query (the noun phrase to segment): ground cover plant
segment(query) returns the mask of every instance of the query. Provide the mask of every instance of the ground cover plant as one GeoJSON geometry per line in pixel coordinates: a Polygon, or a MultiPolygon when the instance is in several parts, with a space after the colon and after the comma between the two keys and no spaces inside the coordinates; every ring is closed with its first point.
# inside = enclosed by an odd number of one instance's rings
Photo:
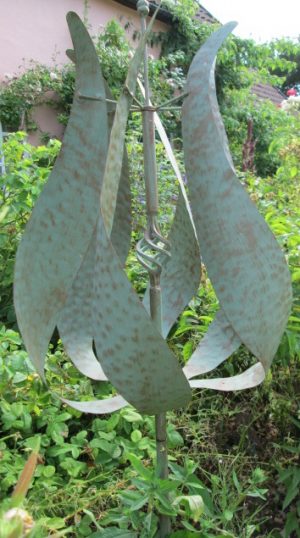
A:
{"type": "MultiPolygon", "coordinates": [[[[133,410],[125,410],[104,419],[91,418],[65,407],[44,389],[22,347],[20,336],[14,330],[3,327],[1,335],[1,486],[3,499],[7,498],[37,438],[41,439],[41,453],[43,460],[39,464],[25,506],[39,523],[41,537],[63,530],[70,535],[89,536],[96,528],[92,516],[103,529],[108,525],[130,530],[137,529],[138,535],[151,536],[151,529],[156,525],[155,508],[167,501],[157,497],[157,487],[150,474],[155,451],[153,439],[154,425],[151,419],[145,419],[133,410]],[[148,492],[143,482],[136,482],[134,463],[140,475],[140,466],[133,457],[143,458],[145,469],[141,477],[150,483],[148,492]]],[[[204,511],[196,524],[188,504],[177,505],[184,523],[200,536],[217,536],[216,528],[235,536],[277,536],[287,526],[286,536],[293,536],[297,528],[298,459],[299,455],[298,439],[299,343],[299,305],[297,301],[272,371],[262,389],[256,389],[251,395],[251,409],[256,411],[249,413],[249,395],[214,396],[208,391],[199,392],[185,413],[172,414],[168,434],[171,456],[171,479],[177,498],[201,494],[204,501],[204,511]]],[[[258,199],[261,210],[266,214],[271,225],[288,252],[296,293],[299,283],[296,188],[293,183],[283,184],[276,178],[258,178],[252,175],[243,175],[251,195],[258,199]]],[[[217,306],[215,296],[208,280],[204,275],[199,295],[181,316],[171,338],[172,347],[183,351],[184,358],[188,358],[213,317],[217,306]]],[[[49,382],[60,391],[62,378],[70,398],[101,396],[101,384],[92,383],[81,377],[71,364],[67,362],[58,344],[49,355],[47,374],[49,382]]],[[[136,162],[133,172],[133,185],[142,200],[144,195],[139,174],[142,153],[138,140],[131,139],[128,144],[129,152],[136,162]]],[[[174,195],[174,185],[170,169],[159,150],[161,176],[170,196],[174,195]]],[[[132,255],[128,263],[128,274],[141,292],[143,286],[142,271],[132,255]]],[[[237,361],[230,361],[221,371],[222,375],[238,373],[239,366],[247,363],[246,351],[237,361]]],[[[6,145],[7,150],[13,141],[22,149],[21,135],[13,135],[6,145]]],[[[141,233],[143,215],[135,218],[137,236],[141,233]]],[[[45,155],[53,150],[51,146],[39,149],[45,155]]]]}
{"type": "MultiPolygon", "coordinates": [[[[16,245],[35,199],[48,175],[58,150],[58,141],[35,149],[25,144],[23,134],[12,135],[5,145],[7,175],[1,177],[3,198],[1,205],[1,267],[8,279],[1,289],[4,305],[0,339],[1,397],[1,421],[0,462],[2,514],[11,506],[10,494],[28,457],[39,440],[41,457],[24,504],[37,523],[30,536],[155,536],[158,510],[166,510],[177,522],[173,535],[179,537],[199,536],[203,538],[223,536],[240,537],[291,537],[299,535],[299,385],[299,154],[297,150],[297,120],[273,111],[281,120],[270,141],[268,159],[275,159],[271,174],[261,177],[252,172],[241,172],[241,178],[285,250],[293,277],[295,301],[293,311],[272,370],[263,386],[250,392],[217,396],[209,391],[199,391],[185,412],[171,413],[168,440],[171,455],[170,480],[165,483],[158,482],[152,472],[155,452],[153,420],[129,408],[102,419],[82,415],[64,405],[45,390],[30,364],[15,325],[11,297],[12,264],[16,245]],[[203,504],[193,500],[201,495],[203,504]]],[[[186,361],[214,316],[218,304],[211,285],[204,272],[199,293],[180,318],[171,336],[172,349],[182,352],[186,361]]],[[[60,392],[63,378],[65,396],[76,399],[103,395],[103,387],[80,376],[64,355],[59,342],[53,341],[48,360],[47,377],[52,387],[60,392]]],[[[172,172],[163,155],[163,148],[158,143],[159,169],[161,181],[163,226],[168,229],[173,212],[169,209],[169,200],[176,196],[172,172]]],[[[130,131],[127,144],[131,163],[132,187],[143,206],[145,199],[141,178],[142,156],[141,137],[130,131]]],[[[140,293],[145,289],[144,274],[131,251],[126,271],[140,293]]],[[[246,351],[220,368],[220,375],[233,375],[243,369],[249,359],[246,351]]],[[[134,223],[133,244],[141,235],[145,217],[137,203],[134,207],[134,223]]],[[[241,134],[238,144],[241,150],[244,140],[241,134]]],[[[6,532],[1,519],[0,535],[6,532]]],[[[242,162],[242,151],[235,153],[242,162]]],[[[176,126],[176,118],[169,117],[176,126]]]]}

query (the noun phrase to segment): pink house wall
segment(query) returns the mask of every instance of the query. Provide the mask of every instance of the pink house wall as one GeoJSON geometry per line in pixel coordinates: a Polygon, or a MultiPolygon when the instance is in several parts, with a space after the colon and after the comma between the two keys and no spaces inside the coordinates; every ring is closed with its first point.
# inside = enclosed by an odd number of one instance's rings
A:
{"type": "MultiPolygon", "coordinates": [[[[127,22],[131,23],[127,33],[130,41],[134,29],[139,29],[139,20],[136,12],[112,0],[74,0],[1,0],[0,37],[0,80],[4,80],[6,74],[14,75],[27,68],[32,60],[49,65],[61,65],[66,63],[65,49],[72,47],[66,22],[66,12],[75,11],[82,17],[87,16],[89,24],[90,33],[95,36],[102,31],[108,21],[114,19],[124,26],[127,22]]],[[[155,25],[155,31],[165,31],[168,27],[159,21],[155,25]]],[[[151,52],[157,55],[160,51],[156,48],[151,52]]]]}
{"type": "MultiPolygon", "coordinates": [[[[128,25],[126,32],[129,40],[134,44],[132,37],[134,31],[140,29],[140,22],[137,12],[112,0],[0,0],[1,7],[0,30],[0,84],[19,74],[30,66],[32,60],[49,66],[53,65],[61,66],[69,61],[64,51],[72,46],[66,21],[66,15],[68,11],[74,11],[88,22],[89,30],[92,36],[99,35],[109,20],[115,19],[124,27],[128,25]]],[[[33,110],[32,117],[37,126],[37,130],[29,134],[29,141],[36,145],[41,143],[41,136],[45,132],[58,138],[62,138],[64,129],[57,119],[57,114],[54,109],[44,105],[39,105],[33,110]]],[[[155,32],[167,31],[168,26],[158,20],[153,28],[155,32]]],[[[159,56],[159,48],[157,47],[150,51],[154,56],[159,56]]]]}

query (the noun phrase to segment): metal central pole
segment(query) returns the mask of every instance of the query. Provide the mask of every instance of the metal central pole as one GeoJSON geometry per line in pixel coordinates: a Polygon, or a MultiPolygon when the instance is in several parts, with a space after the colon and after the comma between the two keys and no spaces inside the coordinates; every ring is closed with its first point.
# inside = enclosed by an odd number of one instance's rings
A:
{"type": "MultiPolygon", "coordinates": [[[[166,245],[166,242],[159,232],[158,221],[158,199],[155,139],[154,109],[151,105],[150,98],[150,92],[148,70],[148,55],[147,46],[145,46],[144,61],[144,75],[145,97],[144,109],[142,113],[143,119],[144,172],[145,176],[146,201],[147,211],[147,229],[143,240],[149,249],[157,252],[148,264],[144,264],[148,271],[150,284],[150,311],[151,317],[160,333],[162,328],[161,309],[161,293],[160,282],[161,266],[158,259],[159,254],[162,249],[161,244],[166,245]]],[[[156,441],[157,463],[157,474],[159,478],[164,479],[168,478],[168,463],[167,444],[166,421],[166,414],[163,413],[155,416],[156,441]]],[[[142,35],[146,30],[146,18],[149,13],[149,2],[146,0],[139,0],[137,3],[137,8],[141,18],[141,23],[142,35]]],[[[159,515],[159,538],[166,538],[171,531],[170,518],[164,515],[159,515]]]]}

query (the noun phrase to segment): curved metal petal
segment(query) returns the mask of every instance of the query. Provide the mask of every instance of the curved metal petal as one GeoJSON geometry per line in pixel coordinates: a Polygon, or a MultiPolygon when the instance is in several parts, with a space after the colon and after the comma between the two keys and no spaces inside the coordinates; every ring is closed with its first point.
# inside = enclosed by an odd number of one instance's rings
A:
{"type": "Polygon", "coordinates": [[[96,250],[96,230],[94,232],[81,267],[73,283],[65,305],[61,312],[58,324],[58,329],[66,352],[78,370],[83,374],[95,380],[108,380],[100,364],[95,356],[93,349],[93,284],[96,250]]]}
{"type": "MultiPolygon", "coordinates": [[[[174,220],[168,238],[170,245],[169,251],[171,256],[166,261],[162,261],[161,287],[162,301],[162,336],[166,338],[171,328],[182,311],[191,299],[197,292],[199,286],[201,275],[201,268],[200,255],[198,243],[187,211],[185,202],[181,191],[180,190],[174,220]]],[[[149,286],[144,295],[143,303],[148,312],[150,311],[149,292],[149,286]]]]}
{"type": "Polygon", "coordinates": [[[226,318],[224,311],[220,310],[213,321],[210,325],[207,332],[187,363],[183,370],[187,378],[189,379],[208,372],[214,369],[227,359],[231,354],[237,350],[241,343],[240,339],[233,330],[231,325],[226,318]]]}
{"type": "Polygon", "coordinates": [[[80,402],[63,398],[59,398],[64,402],[73,408],[84,413],[99,414],[106,414],[114,412],[119,410],[129,404],[119,395],[101,400],[86,401],[80,402]]]}
{"type": "MultiPolygon", "coordinates": [[[[131,245],[132,216],[131,209],[131,195],[129,171],[127,150],[126,145],[123,140],[123,159],[121,165],[121,174],[117,192],[116,209],[114,214],[113,223],[111,234],[111,239],[114,247],[118,255],[122,265],[126,265],[125,264],[131,245]]],[[[115,116],[115,105],[110,103],[107,103],[109,132],[111,132],[115,116]]],[[[105,81],[106,95],[108,99],[113,100],[113,95],[105,81]]]]}
{"type": "Polygon", "coordinates": [[[197,292],[200,283],[201,275],[201,264],[199,247],[189,215],[186,209],[186,205],[181,191],[180,190],[173,224],[168,239],[171,245],[170,250],[171,257],[162,264],[161,284],[162,296],[162,334],[166,338],[171,328],[188,303],[197,292]]]}
{"type": "MultiPolygon", "coordinates": [[[[131,241],[132,216],[131,213],[131,195],[129,174],[128,159],[126,144],[124,144],[123,153],[123,159],[121,171],[121,176],[117,195],[116,206],[116,210],[114,216],[112,232],[112,241],[115,248],[122,263],[125,263],[130,249],[131,241]]],[[[107,105],[108,120],[109,134],[111,132],[115,114],[115,104],[108,102],[107,105]]],[[[104,80],[105,91],[107,99],[113,101],[113,95],[106,81],[104,80]]],[[[75,51],[67,48],[66,53],[72,62],[76,63],[75,51]]],[[[103,170],[101,170],[100,178],[103,179],[103,170]]]]}
{"type": "Polygon", "coordinates": [[[273,235],[236,176],[231,159],[225,132],[217,104],[214,79],[214,60],[218,49],[236,24],[229,23],[213,34],[199,51],[193,61],[189,71],[186,90],[188,94],[183,106],[183,137],[185,158],[192,212],[204,262],[225,314],[240,339],[263,364],[264,368],[268,369],[278,346],[287,321],[291,305],[291,288],[289,272],[283,255],[273,235]]]}
{"type": "Polygon", "coordinates": [[[226,378],[205,379],[195,380],[190,380],[190,386],[193,388],[207,388],[215,390],[227,391],[231,391],[242,390],[254,387],[260,384],[264,380],[265,376],[265,371],[261,363],[257,363],[251,367],[241,374],[234,376],[226,378]]]}
{"type": "Polygon", "coordinates": [[[97,56],[92,41],[79,17],[74,13],[69,13],[67,18],[77,60],[76,79],[76,90],[70,118],[65,134],[61,150],[49,179],[34,209],[18,250],[16,260],[14,294],[18,322],[27,350],[39,373],[43,376],[44,360],[50,338],[57,323],[58,314],[65,303],[69,289],[80,266],[95,226],[100,201],[94,192],[99,191],[100,175],[106,157],[107,137],[107,115],[104,84],[97,56]]]}
{"type": "MultiPolygon", "coordinates": [[[[93,304],[92,300],[96,245],[96,231],[93,235],[79,271],[73,283],[66,302],[60,314],[60,319],[58,323],[58,329],[66,351],[76,368],[83,374],[95,380],[107,380],[102,368],[93,351],[93,304]]],[[[117,203],[112,232],[112,242],[122,265],[125,263],[130,248],[131,236],[131,206],[130,185],[128,169],[128,160],[126,148],[124,148],[123,162],[117,199],[117,203]]],[[[114,115],[114,108],[109,103],[108,107],[108,124],[111,129],[114,115]]],[[[106,96],[110,99],[114,98],[105,82],[106,96]]],[[[105,163],[103,162],[103,168],[99,172],[100,181],[102,180],[105,163]]],[[[100,195],[100,187],[99,191],[94,193],[96,197],[100,195]]]]}
{"type": "Polygon", "coordinates": [[[128,116],[130,108],[136,88],[138,74],[143,58],[145,45],[152,29],[155,18],[159,8],[158,6],[153,16],[135,51],[134,55],[130,63],[124,87],[119,98],[112,127],[109,146],[107,156],[100,201],[101,210],[107,233],[110,236],[113,224],[119,183],[120,179],[123,157],[124,141],[128,116]]]}
{"type": "Polygon", "coordinates": [[[94,338],[97,355],[101,358],[101,364],[106,375],[117,389],[129,403],[133,405],[141,412],[155,414],[184,406],[190,400],[191,394],[188,383],[175,356],[170,350],[152,322],[122,268],[106,232],[104,224],[100,218],[98,228],[95,273],[94,314],[94,338]]]}

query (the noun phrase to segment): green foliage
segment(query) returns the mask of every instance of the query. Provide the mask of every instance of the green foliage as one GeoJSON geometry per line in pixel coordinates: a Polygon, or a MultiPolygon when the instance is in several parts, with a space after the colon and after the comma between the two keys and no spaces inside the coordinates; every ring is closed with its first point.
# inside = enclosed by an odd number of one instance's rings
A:
{"type": "Polygon", "coordinates": [[[275,108],[273,104],[267,101],[258,103],[254,95],[248,90],[232,90],[227,93],[222,105],[221,110],[225,126],[230,143],[230,147],[235,165],[242,170],[243,160],[243,149],[247,136],[247,129],[249,120],[253,121],[253,139],[255,143],[254,166],[258,175],[263,176],[274,174],[280,163],[280,155],[276,152],[269,152],[269,147],[274,141],[277,129],[284,128],[288,131],[293,132],[295,121],[293,117],[287,117],[286,113],[280,110],[275,108]]]}
{"type": "MultiPolygon", "coordinates": [[[[263,515],[271,502],[272,475],[278,473],[280,491],[275,510],[281,510],[287,494],[292,499],[284,509],[281,529],[286,528],[286,537],[295,526],[295,510],[297,499],[294,495],[297,462],[288,463],[284,448],[272,450],[272,436],[266,457],[272,460],[264,464],[261,450],[265,451],[265,436],[258,441],[250,424],[258,420],[260,432],[278,432],[275,438],[280,448],[288,435],[290,448],[296,447],[289,417],[297,415],[295,389],[299,375],[296,364],[299,360],[299,308],[298,304],[299,238],[296,182],[288,181],[279,172],[277,177],[259,178],[250,174],[240,175],[251,195],[259,206],[287,253],[293,276],[296,300],[289,326],[278,353],[273,374],[262,388],[252,392],[250,406],[257,410],[253,418],[242,419],[249,411],[249,395],[229,397],[202,391],[187,413],[174,415],[168,429],[168,441],[171,454],[170,479],[162,485],[152,473],[155,450],[153,421],[128,408],[109,417],[95,418],[67,408],[43,387],[30,362],[17,333],[3,328],[0,337],[0,383],[1,431],[0,489],[4,500],[10,493],[37,438],[41,439],[41,454],[43,461],[39,464],[24,507],[37,522],[34,533],[40,538],[55,532],[78,536],[104,535],[152,536],[157,526],[157,512],[164,509],[182,523],[173,536],[201,536],[207,538],[226,536],[237,538],[260,535],[268,536],[263,515]],[[193,513],[199,514],[203,501],[204,509],[195,524],[193,513]],[[141,464],[147,471],[137,478],[141,464]]],[[[35,199],[53,163],[59,144],[34,149],[24,142],[24,136],[19,134],[10,137],[5,144],[7,170],[11,195],[6,202],[21,230],[25,223],[35,199]],[[25,177],[26,195],[24,203],[20,176],[25,177]]],[[[217,307],[215,294],[204,271],[200,292],[181,316],[170,337],[171,348],[187,360],[213,318],[217,307]]],[[[48,381],[56,392],[75,399],[87,399],[108,396],[110,389],[82,378],[71,363],[67,361],[59,344],[49,355],[47,370],[48,381]]],[[[135,240],[140,234],[145,223],[141,143],[129,132],[128,142],[133,190],[138,201],[134,205],[134,226],[135,240]]],[[[161,222],[164,232],[169,228],[173,213],[171,201],[176,197],[176,184],[160,143],[157,150],[162,207],[161,222]]],[[[221,375],[233,375],[246,367],[249,356],[245,352],[234,357],[218,370],[221,375]]],[[[140,292],[146,287],[143,272],[132,252],[128,261],[128,273],[140,292]]],[[[20,231],[15,235],[11,253],[12,259],[20,231]]]]}
{"type": "Polygon", "coordinates": [[[0,91],[0,120],[4,129],[8,131],[16,131],[23,128],[34,129],[35,126],[31,118],[31,113],[33,106],[39,103],[47,102],[46,92],[56,89],[58,79],[60,75],[57,69],[50,70],[48,67],[33,62],[32,67],[18,78],[14,77],[1,86],[0,91]]]}
{"type": "MultiPolygon", "coordinates": [[[[282,509],[285,510],[289,508],[288,512],[283,536],[287,538],[294,532],[298,538],[300,535],[299,520],[300,516],[300,501],[298,500],[300,483],[300,468],[296,461],[299,459],[300,451],[300,442],[297,446],[289,445],[287,444],[281,448],[285,449],[289,454],[290,452],[292,463],[285,468],[279,468],[278,477],[278,484],[284,486],[285,492],[285,496],[283,502],[282,509]],[[290,507],[294,501],[294,507],[290,507]]],[[[292,417],[291,420],[298,430],[300,430],[300,421],[292,417]]]]}
{"type": "Polygon", "coordinates": [[[125,80],[130,56],[130,47],[127,42],[125,32],[116,21],[110,21],[107,25],[104,32],[97,37],[96,43],[96,47],[101,64],[103,75],[113,93],[118,93],[125,80]]]}
{"type": "MultiPolygon", "coordinates": [[[[106,528],[109,535],[155,536],[158,510],[171,515],[178,533],[181,527],[181,536],[228,537],[269,536],[264,526],[264,512],[272,500],[273,474],[278,469],[278,482],[283,491],[277,501],[277,510],[287,510],[286,529],[291,528],[294,509],[297,505],[296,489],[298,472],[296,432],[289,417],[297,408],[292,385],[283,385],[284,371],[279,362],[274,372],[274,379],[252,393],[251,404],[256,411],[249,415],[249,396],[223,396],[201,391],[189,410],[182,414],[172,414],[168,432],[168,441],[170,453],[170,478],[165,481],[158,480],[152,471],[155,457],[154,428],[153,418],[142,416],[130,407],[108,417],[97,418],[90,415],[83,415],[63,405],[56,396],[51,396],[34,371],[22,346],[18,333],[3,328],[0,334],[1,375],[0,396],[1,413],[0,426],[2,433],[0,444],[0,493],[2,513],[9,509],[6,498],[11,492],[30,453],[39,439],[41,458],[24,506],[36,522],[33,536],[43,538],[57,531],[72,536],[102,535],[106,528]],[[284,397],[291,402],[284,412],[284,397]],[[278,449],[271,446],[276,439],[278,449]],[[271,436],[266,444],[266,435],[271,436]],[[288,445],[284,440],[289,435],[288,445]]],[[[47,379],[59,394],[62,390],[61,383],[63,378],[63,394],[77,398],[100,397],[106,393],[102,383],[92,383],[81,377],[59,348],[49,354],[47,369],[47,379]]],[[[297,385],[299,378],[294,366],[291,375],[297,385]]]]}
{"type": "Polygon", "coordinates": [[[199,493],[204,492],[209,499],[209,494],[204,486],[192,474],[195,467],[190,461],[185,462],[185,467],[176,466],[175,473],[172,468],[169,480],[163,480],[156,477],[154,471],[145,467],[135,455],[129,453],[128,458],[137,476],[132,478],[128,490],[120,493],[120,500],[122,508],[120,517],[120,507],[110,511],[109,515],[104,520],[104,524],[116,523],[125,529],[131,526],[142,537],[155,537],[158,519],[156,514],[161,513],[174,517],[178,515],[183,516],[183,526],[191,527],[189,520],[195,524],[199,521],[204,509],[203,499],[199,493]],[[141,510],[144,506],[146,510],[141,510]]]}
{"type": "MultiPolygon", "coordinates": [[[[223,46],[217,62],[216,76],[219,99],[223,97],[229,88],[241,88],[249,85],[251,79],[244,68],[258,71],[261,79],[279,85],[290,85],[288,76],[297,77],[296,72],[299,67],[300,44],[289,39],[282,39],[263,44],[257,44],[251,39],[243,39],[232,35],[223,46]]],[[[173,14],[173,20],[169,32],[162,36],[163,54],[167,54],[180,51],[184,52],[183,64],[185,73],[199,47],[207,37],[215,29],[213,24],[204,24],[192,16],[200,9],[197,0],[182,0],[176,3],[166,0],[167,7],[173,14]]]]}
{"type": "Polygon", "coordinates": [[[291,182],[295,187],[295,196],[299,195],[300,169],[300,144],[299,140],[300,132],[300,116],[292,117],[289,116],[286,120],[285,124],[278,128],[273,135],[273,139],[269,148],[269,153],[276,156],[280,161],[280,165],[275,173],[280,182],[291,182]]]}
{"type": "Polygon", "coordinates": [[[275,64],[273,69],[275,74],[284,77],[283,89],[285,90],[298,84],[300,80],[300,44],[299,40],[285,39],[280,38],[271,42],[269,47],[272,51],[272,57],[276,57],[277,61],[277,65],[275,64]]]}
{"type": "Polygon", "coordinates": [[[14,323],[15,319],[12,303],[13,268],[16,249],[21,234],[32,210],[34,203],[47,179],[60,147],[60,142],[53,140],[49,142],[47,146],[34,147],[27,143],[25,133],[19,132],[8,137],[3,148],[6,167],[6,173],[0,176],[0,297],[1,321],[10,324],[14,323]]]}

